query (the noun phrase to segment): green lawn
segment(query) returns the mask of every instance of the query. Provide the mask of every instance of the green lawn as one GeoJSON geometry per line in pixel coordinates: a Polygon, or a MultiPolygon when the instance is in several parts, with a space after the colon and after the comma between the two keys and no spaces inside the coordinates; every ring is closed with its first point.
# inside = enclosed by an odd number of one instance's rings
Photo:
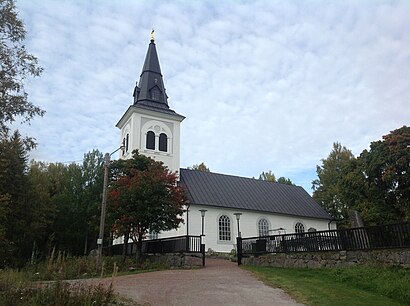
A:
{"type": "Polygon", "coordinates": [[[255,273],[267,284],[284,289],[288,293],[297,301],[309,305],[384,305],[410,305],[410,269],[394,268],[359,267],[328,269],[305,269],[245,266],[242,267],[255,273]]]}

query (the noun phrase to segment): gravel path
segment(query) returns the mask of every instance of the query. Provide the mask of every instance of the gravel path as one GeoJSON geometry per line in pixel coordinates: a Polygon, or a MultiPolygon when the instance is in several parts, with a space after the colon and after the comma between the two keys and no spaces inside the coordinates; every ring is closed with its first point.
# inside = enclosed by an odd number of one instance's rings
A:
{"type": "MultiPolygon", "coordinates": [[[[116,277],[113,282],[114,290],[121,295],[132,299],[142,304],[154,305],[173,305],[177,306],[194,305],[233,305],[237,306],[244,305],[260,306],[271,305],[303,305],[297,303],[280,289],[270,287],[254,277],[252,273],[241,269],[236,264],[226,260],[214,259],[207,259],[205,268],[201,269],[187,270],[170,270],[123,276],[116,277]]],[[[100,280],[96,279],[88,281],[108,284],[113,280],[110,278],[100,280]]]]}

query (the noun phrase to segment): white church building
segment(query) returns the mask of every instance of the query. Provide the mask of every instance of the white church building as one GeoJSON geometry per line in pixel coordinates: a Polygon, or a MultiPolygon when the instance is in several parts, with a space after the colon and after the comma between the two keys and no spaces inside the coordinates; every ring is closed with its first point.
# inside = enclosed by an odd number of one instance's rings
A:
{"type": "Polygon", "coordinates": [[[134,101],[116,125],[121,131],[121,141],[124,145],[121,155],[122,159],[130,158],[133,150],[138,149],[140,153],[162,162],[172,171],[179,175],[179,184],[186,189],[189,202],[183,217],[185,222],[176,230],[158,233],[150,233],[149,238],[161,238],[184,235],[200,235],[202,228],[201,209],[204,216],[204,240],[206,247],[218,252],[230,252],[235,246],[238,233],[238,216],[239,218],[239,230],[242,237],[251,237],[278,234],[331,229],[335,227],[329,214],[315,202],[307,192],[301,187],[242,177],[180,168],[180,127],[185,117],[172,110],[169,106],[154,40],[152,37],[149,46],[140,78],[134,90],[134,101]]]}

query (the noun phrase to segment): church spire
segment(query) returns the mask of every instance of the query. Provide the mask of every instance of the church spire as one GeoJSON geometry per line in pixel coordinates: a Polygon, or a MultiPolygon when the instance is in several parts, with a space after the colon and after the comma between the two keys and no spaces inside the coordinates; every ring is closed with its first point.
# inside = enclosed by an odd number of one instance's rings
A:
{"type": "Polygon", "coordinates": [[[166,92],[164,85],[158,57],[154,40],[154,30],[152,30],[150,43],[148,49],[145,59],[144,64],[140,78],[134,90],[134,105],[150,107],[150,108],[169,109],[166,92]]]}

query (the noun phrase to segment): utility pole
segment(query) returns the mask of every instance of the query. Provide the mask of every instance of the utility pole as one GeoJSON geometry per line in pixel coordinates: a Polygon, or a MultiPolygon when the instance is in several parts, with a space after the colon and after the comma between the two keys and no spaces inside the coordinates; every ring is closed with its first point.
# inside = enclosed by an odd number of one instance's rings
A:
{"type": "Polygon", "coordinates": [[[102,200],[101,211],[100,222],[99,233],[99,237],[97,241],[98,249],[98,255],[97,262],[98,266],[100,265],[102,256],[103,241],[104,235],[105,220],[106,210],[107,195],[108,183],[109,165],[110,161],[110,154],[106,153],[104,157],[104,174],[103,191],[102,200]]]}
{"type": "Polygon", "coordinates": [[[108,184],[109,175],[110,157],[119,150],[124,148],[124,145],[121,145],[121,146],[110,154],[109,153],[105,153],[104,160],[104,173],[103,190],[101,210],[100,223],[99,233],[99,237],[97,240],[98,249],[97,262],[97,266],[99,266],[101,262],[102,256],[103,243],[105,223],[106,209],[107,198],[108,184]]]}

